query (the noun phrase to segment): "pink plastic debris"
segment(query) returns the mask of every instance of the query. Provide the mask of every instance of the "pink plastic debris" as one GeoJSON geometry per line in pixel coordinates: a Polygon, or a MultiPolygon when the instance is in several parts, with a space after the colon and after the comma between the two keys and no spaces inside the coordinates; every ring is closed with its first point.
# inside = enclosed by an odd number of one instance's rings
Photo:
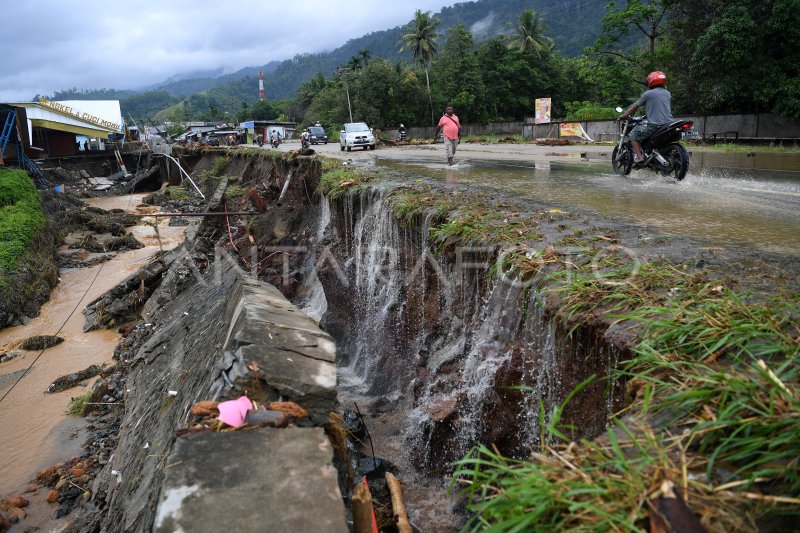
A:
{"type": "Polygon", "coordinates": [[[219,416],[219,420],[228,425],[237,428],[245,424],[245,418],[248,411],[254,407],[252,403],[246,396],[242,396],[236,400],[222,402],[218,404],[219,416]]]}

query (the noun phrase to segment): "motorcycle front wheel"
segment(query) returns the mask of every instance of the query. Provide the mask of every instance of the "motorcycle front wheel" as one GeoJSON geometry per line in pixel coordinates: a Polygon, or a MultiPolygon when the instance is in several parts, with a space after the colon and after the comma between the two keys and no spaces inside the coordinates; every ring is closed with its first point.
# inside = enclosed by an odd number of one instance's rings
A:
{"type": "Polygon", "coordinates": [[[633,162],[633,155],[631,146],[627,143],[622,145],[622,150],[618,145],[613,149],[611,159],[613,169],[616,174],[621,175],[629,175],[631,171],[633,162]]]}
{"type": "Polygon", "coordinates": [[[668,167],[662,170],[662,175],[674,177],[677,181],[683,180],[688,171],[689,161],[689,156],[688,152],[684,146],[680,144],[675,143],[669,145],[660,151],[668,162],[668,167]]]}

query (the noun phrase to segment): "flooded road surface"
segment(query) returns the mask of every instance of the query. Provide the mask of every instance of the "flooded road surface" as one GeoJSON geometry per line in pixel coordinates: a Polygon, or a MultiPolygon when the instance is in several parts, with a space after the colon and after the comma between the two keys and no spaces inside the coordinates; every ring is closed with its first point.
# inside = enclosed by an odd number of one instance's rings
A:
{"type": "MultiPolygon", "coordinates": [[[[61,271],[59,285],[52,291],[50,299],[41,309],[41,314],[27,325],[0,330],[0,353],[12,350],[23,340],[34,335],[59,335],[66,341],[44,351],[33,365],[40,351],[19,351],[25,355],[0,365],[0,376],[10,375],[8,379],[0,379],[0,398],[13,387],[0,406],[0,497],[20,490],[39,470],[78,454],[85,437],[83,419],[64,415],[70,398],[84,394],[89,388],[78,387],[56,394],[43,394],[49,385],[60,376],[82,370],[93,364],[110,363],[119,333],[103,330],[83,333],[84,318],[82,311],[87,304],[140,268],[160,249],[151,226],[138,226],[130,229],[146,248],[121,253],[105,263],[89,268],[61,271]],[[16,379],[32,364],[31,368],[15,386],[16,379]]],[[[107,209],[120,208],[133,211],[144,195],[138,194],[124,197],[89,200],[90,204],[107,209]]],[[[168,227],[168,219],[158,219],[162,244],[166,250],[182,242],[184,227],[168,227]]]]}
{"type": "Polygon", "coordinates": [[[588,162],[570,162],[571,154],[563,155],[564,161],[494,161],[486,159],[469,159],[470,153],[466,151],[453,167],[447,167],[440,155],[404,154],[403,158],[376,158],[375,165],[409,171],[449,183],[458,183],[507,193],[562,208],[577,207],[643,224],[649,233],[689,236],[719,246],[737,246],[789,255],[800,255],[800,154],[759,154],[751,158],[744,154],[706,154],[692,159],[689,173],[683,181],[677,182],[648,171],[634,171],[628,178],[615,175],[607,162],[594,162],[591,153],[588,162]],[[753,161],[763,165],[760,169],[737,166],[753,161]]]}

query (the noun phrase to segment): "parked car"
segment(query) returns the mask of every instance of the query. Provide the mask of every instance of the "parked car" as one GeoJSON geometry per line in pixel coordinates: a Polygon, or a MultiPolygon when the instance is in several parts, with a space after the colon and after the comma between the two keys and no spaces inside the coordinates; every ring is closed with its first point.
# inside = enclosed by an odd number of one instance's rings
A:
{"type": "Polygon", "coordinates": [[[210,146],[220,146],[220,142],[218,137],[213,135],[208,137],[206,143],[210,146]]]}
{"type": "Polygon", "coordinates": [[[317,126],[309,126],[308,130],[310,138],[310,143],[313,145],[320,144],[318,143],[327,144],[328,142],[328,137],[323,127],[317,126]]]}
{"type": "Polygon", "coordinates": [[[371,151],[375,149],[376,143],[372,130],[368,127],[366,123],[360,122],[355,123],[347,123],[343,125],[340,134],[340,149],[350,151],[355,147],[361,146],[366,150],[368,147],[371,151]]]}

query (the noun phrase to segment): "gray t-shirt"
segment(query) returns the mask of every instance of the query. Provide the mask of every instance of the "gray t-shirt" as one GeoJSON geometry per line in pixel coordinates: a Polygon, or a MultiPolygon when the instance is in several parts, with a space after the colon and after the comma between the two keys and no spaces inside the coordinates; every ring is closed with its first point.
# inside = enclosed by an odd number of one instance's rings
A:
{"type": "Polygon", "coordinates": [[[660,125],[666,124],[673,121],[674,119],[671,113],[671,93],[666,89],[662,87],[655,87],[655,88],[645,91],[636,103],[641,107],[645,107],[648,119],[651,124],[660,125]]]}

